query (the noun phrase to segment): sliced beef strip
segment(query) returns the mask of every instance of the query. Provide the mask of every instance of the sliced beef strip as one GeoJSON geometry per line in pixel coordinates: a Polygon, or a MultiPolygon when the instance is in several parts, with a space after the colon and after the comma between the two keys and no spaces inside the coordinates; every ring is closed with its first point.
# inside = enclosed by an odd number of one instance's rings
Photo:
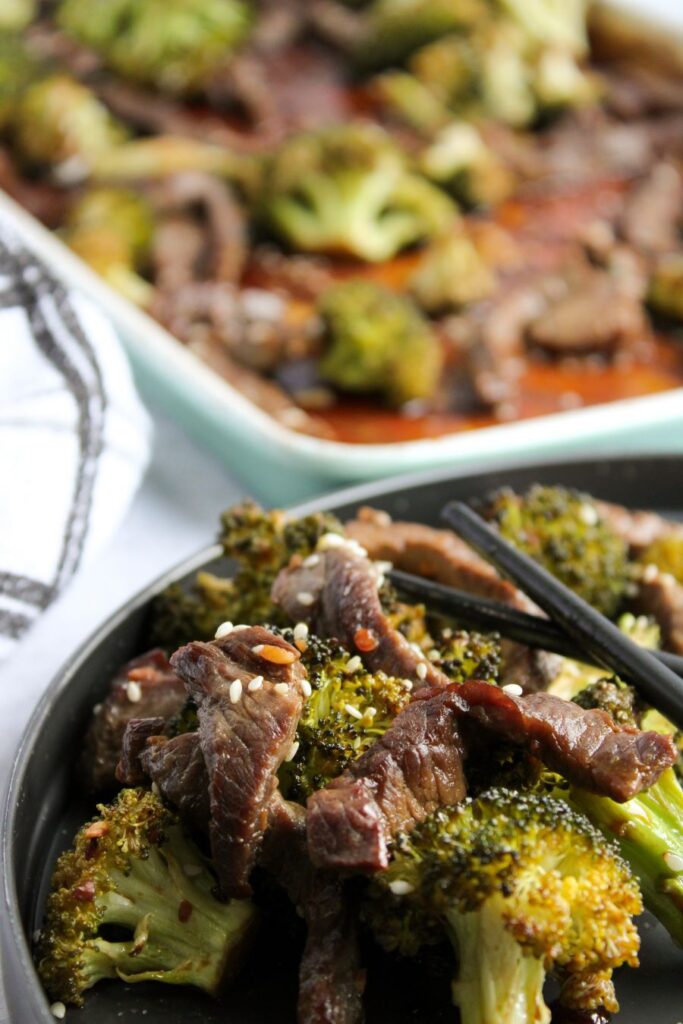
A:
{"type": "MultiPolygon", "coordinates": [[[[393,521],[386,512],[364,507],[359,510],[356,520],[345,523],[345,533],[366,548],[371,559],[388,560],[397,568],[484,597],[494,599],[532,614],[542,614],[530,599],[508,581],[501,578],[493,567],[482,559],[460,538],[452,531],[438,529],[419,523],[393,521]]],[[[502,641],[503,682],[516,682],[532,692],[546,687],[559,671],[561,659],[547,652],[537,651],[509,640],[502,641]]]]}
{"type": "Polygon", "coordinates": [[[625,240],[639,250],[651,253],[669,252],[677,248],[680,241],[680,223],[683,212],[683,179],[678,169],[671,163],[661,162],[654,165],[645,177],[636,184],[628,195],[620,221],[620,229],[625,240]]]}
{"type": "Polygon", "coordinates": [[[139,756],[140,765],[145,774],[157,787],[162,797],[177,808],[181,817],[191,829],[204,834],[208,833],[211,814],[209,788],[209,779],[198,733],[185,733],[169,739],[160,735],[150,738],[139,756]]]}
{"type": "MultiPolygon", "coordinates": [[[[493,686],[479,682],[469,682],[451,690],[451,695],[468,719],[487,730],[527,749],[576,785],[622,803],[653,784],[665,769],[674,763],[677,755],[671,737],[652,731],[643,732],[631,727],[619,727],[605,711],[588,710],[554,695],[539,693],[520,698],[514,697],[493,686]]],[[[449,699],[437,692],[434,699],[449,699]]]]}
{"type": "Polygon", "coordinates": [[[319,636],[336,639],[350,651],[362,650],[355,644],[361,630],[365,640],[369,633],[377,643],[375,649],[368,652],[363,644],[362,659],[371,671],[383,671],[388,675],[407,679],[417,686],[448,685],[448,679],[410,645],[404,636],[391,627],[382,609],[378,593],[378,572],[368,558],[347,545],[318,553],[314,564],[292,564],[280,572],[273,585],[272,598],[294,622],[303,621],[311,625],[319,636]]]}
{"type": "Polygon", "coordinates": [[[359,1024],[363,1017],[361,998],[364,985],[364,973],[361,969],[356,910],[338,875],[314,869],[308,858],[306,844],[306,814],[303,807],[284,800],[276,793],[269,808],[269,823],[259,863],[275,877],[304,918],[308,931],[299,973],[299,1000],[297,1017],[299,1024],[359,1024]]]}
{"type": "Polygon", "coordinates": [[[128,722],[123,738],[121,749],[121,756],[116,769],[116,778],[123,786],[137,786],[143,784],[147,779],[147,774],[141,764],[141,756],[150,738],[159,736],[163,731],[166,719],[159,717],[133,719],[128,722]]]}
{"type": "Polygon", "coordinates": [[[116,784],[116,768],[120,757],[124,734],[129,721],[142,718],[159,717],[165,719],[178,712],[185,702],[185,687],[173,670],[164,652],[157,648],[132,660],[122,667],[112,681],[109,694],[103,702],[95,708],[85,741],[84,750],[80,763],[80,775],[89,790],[95,792],[112,787],[116,784]]]}
{"type": "Polygon", "coordinates": [[[454,688],[432,690],[430,700],[415,700],[399,714],[385,734],[338,778],[309,798],[307,809],[308,850],[312,863],[319,868],[371,872],[386,868],[389,859],[388,844],[397,833],[411,828],[440,806],[460,803],[466,791],[462,760],[463,749],[460,737],[454,688]]]}
{"type": "Polygon", "coordinates": [[[662,633],[663,646],[674,653],[683,654],[683,586],[670,575],[661,573],[652,574],[647,570],[638,585],[638,590],[630,605],[635,613],[652,615],[659,625],[662,633]]]}
{"type": "Polygon", "coordinates": [[[192,642],[173,654],[172,664],[185,683],[188,694],[198,707],[199,739],[209,778],[210,814],[210,836],[214,861],[224,892],[231,897],[247,897],[251,891],[248,879],[259,849],[267,822],[268,806],[277,788],[277,771],[291,750],[303,703],[301,684],[305,676],[298,649],[262,627],[245,627],[211,643],[192,642]]]}
{"type": "Polygon", "coordinates": [[[664,517],[650,511],[632,510],[620,505],[598,500],[595,503],[600,514],[620,537],[628,544],[632,554],[639,555],[657,539],[674,534],[683,534],[683,524],[669,520],[664,517]]]}

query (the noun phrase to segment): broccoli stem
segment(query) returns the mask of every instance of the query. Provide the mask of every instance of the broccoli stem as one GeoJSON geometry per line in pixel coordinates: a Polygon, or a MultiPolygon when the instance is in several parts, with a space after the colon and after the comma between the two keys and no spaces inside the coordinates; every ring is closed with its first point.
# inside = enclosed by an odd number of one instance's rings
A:
{"type": "Polygon", "coordinates": [[[505,920],[496,898],[485,901],[477,911],[463,913],[454,909],[447,914],[446,927],[459,959],[458,977],[453,983],[453,1001],[460,1008],[461,1024],[540,1024],[549,1024],[551,1014],[543,998],[543,988],[546,972],[542,961],[535,957],[527,955],[505,926],[505,920]]]}
{"type": "Polygon", "coordinates": [[[94,984],[101,976],[117,976],[128,982],[156,980],[171,984],[192,984],[212,994],[216,993],[225,979],[234,971],[254,920],[254,907],[246,901],[233,900],[228,903],[218,901],[211,893],[212,878],[205,870],[198,871],[197,850],[185,839],[179,826],[168,829],[166,842],[161,847],[151,847],[145,859],[135,858],[126,871],[112,871],[111,879],[116,887],[99,899],[103,910],[101,923],[128,927],[135,933],[129,941],[112,942],[99,937],[92,945],[90,971],[94,984]]]}
{"type": "Polygon", "coordinates": [[[622,853],[638,879],[646,906],[661,922],[677,944],[683,946],[683,790],[673,769],[669,767],[652,787],[623,804],[573,788],[569,798],[599,827],[609,836],[617,839],[622,853]]]}

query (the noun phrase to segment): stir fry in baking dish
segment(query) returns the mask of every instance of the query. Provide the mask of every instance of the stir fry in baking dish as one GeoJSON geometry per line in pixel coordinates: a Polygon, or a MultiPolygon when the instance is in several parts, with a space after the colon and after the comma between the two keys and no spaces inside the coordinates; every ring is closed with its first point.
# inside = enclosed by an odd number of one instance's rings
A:
{"type": "MultiPolygon", "coordinates": [[[[646,906],[683,947],[683,740],[676,728],[626,683],[591,666],[494,635],[478,634],[400,597],[387,576],[392,566],[536,613],[529,599],[475,554],[456,534],[364,508],[347,524],[320,512],[298,520],[245,503],[224,514],[219,540],[234,569],[229,577],[201,572],[190,586],[173,585],[154,601],[147,639],[154,647],[122,667],[92,716],[78,766],[78,783],[98,808],[57,862],[35,951],[40,977],[58,1012],[88,1000],[88,990],[105,980],[189,985],[215,996],[249,960],[249,944],[260,929],[291,927],[299,915],[292,945],[301,949],[297,1011],[300,1024],[358,1024],[374,955],[384,956],[398,973],[416,958],[429,979],[453,979],[452,996],[463,1024],[539,1024],[550,1021],[546,980],[554,980],[560,1006],[589,1022],[618,1011],[614,969],[638,966],[639,937],[635,920],[646,906]],[[284,900],[288,925],[272,922],[273,906],[284,900]]],[[[502,490],[480,505],[506,536],[598,606],[639,643],[683,654],[683,526],[556,487],[534,486],[525,495],[502,490]]]]}
{"type": "Polygon", "coordinates": [[[111,285],[155,317],[201,359],[284,425],[312,435],[348,442],[399,442],[669,389],[683,384],[683,357],[677,337],[683,316],[682,171],[683,75],[615,57],[613,24],[582,0],[213,0],[10,0],[0,13],[0,185],[50,226],[111,285]]]}

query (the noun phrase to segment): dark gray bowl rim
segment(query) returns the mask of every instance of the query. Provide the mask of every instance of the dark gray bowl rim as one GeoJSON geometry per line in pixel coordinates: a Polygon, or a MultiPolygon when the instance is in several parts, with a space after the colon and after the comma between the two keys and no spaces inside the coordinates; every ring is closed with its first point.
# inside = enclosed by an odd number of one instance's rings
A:
{"type": "MultiPolygon", "coordinates": [[[[0,870],[2,877],[2,916],[5,942],[13,941],[14,965],[21,970],[27,1000],[31,1000],[45,1024],[54,1024],[54,1018],[49,1009],[35,972],[35,967],[18,909],[12,849],[17,798],[30,762],[30,754],[54,703],[68,687],[74,674],[82,663],[89,658],[107,634],[169,584],[200,569],[203,564],[221,555],[220,545],[213,543],[159,576],[125,603],[95,629],[77,651],[69,656],[48,685],[25,726],[12,763],[3,801],[1,821],[0,870]]],[[[665,472],[666,467],[681,469],[683,458],[679,455],[653,452],[627,456],[598,455],[592,458],[575,455],[571,457],[513,462],[503,461],[478,468],[468,465],[454,469],[441,469],[401,475],[332,491],[291,507],[289,511],[295,515],[365,502],[387,494],[468,477],[486,476],[500,472],[530,471],[537,469],[557,468],[559,474],[565,468],[578,468],[592,466],[601,461],[615,468],[644,466],[656,461],[665,472]]]]}

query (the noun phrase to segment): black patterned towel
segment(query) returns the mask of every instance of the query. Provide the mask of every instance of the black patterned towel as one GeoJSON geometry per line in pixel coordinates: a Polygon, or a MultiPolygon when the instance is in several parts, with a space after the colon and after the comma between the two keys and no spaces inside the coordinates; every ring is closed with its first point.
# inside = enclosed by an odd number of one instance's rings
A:
{"type": "Polygon", "coordinates": [[[82,296],[66,289],[52,272],[23,245],[11,224],[0,214],[0,659],[4,657],[95,549],[112,534],[123,515],[141,479],[148,460],[150,443],[150,421],[136,394],[118,338],[104,316],[82,296]]]}

